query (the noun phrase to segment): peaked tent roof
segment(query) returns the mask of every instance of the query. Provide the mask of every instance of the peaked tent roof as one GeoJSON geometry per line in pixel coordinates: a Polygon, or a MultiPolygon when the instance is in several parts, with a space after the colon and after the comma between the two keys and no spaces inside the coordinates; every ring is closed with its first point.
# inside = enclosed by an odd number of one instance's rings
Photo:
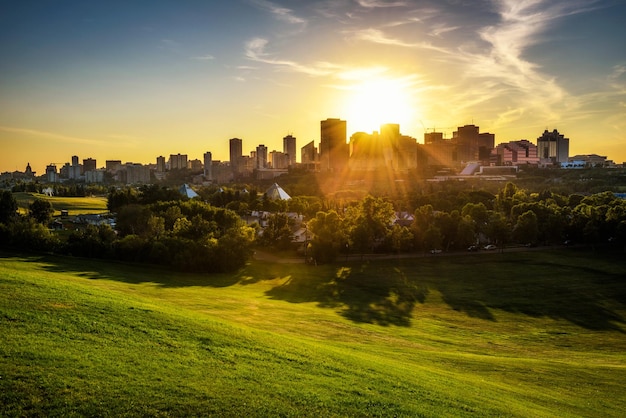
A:
{"type": "Polygon", "coordinates": [[[275,183],[267,189],[265,193],[269,199],[278,200],[289,200],[292,198],[276,183],[275,183]]]}
{"type": "Polygon", "coordinates": [[[196,197],[199,195],[187,184],[183,184],[179,189],[179,191],[182,195],[187,197],[191,199],[192,198],[196,197]]]}

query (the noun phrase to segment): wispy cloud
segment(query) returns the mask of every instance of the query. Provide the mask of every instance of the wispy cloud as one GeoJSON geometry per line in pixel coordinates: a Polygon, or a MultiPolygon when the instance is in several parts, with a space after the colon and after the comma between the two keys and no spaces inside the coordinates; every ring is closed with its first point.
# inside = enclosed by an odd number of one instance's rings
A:
{"type": "Polygon", "coordinates": [[[273,15],[279,20],[295,25],[299,25],[303,27],[307,25],[308,21],[305,19],[294,14],[293,10],[281,6],[266,0],[251,0],[251,3],[255,5],[261,9],[268,11],[273,15]]]}
{"type": "Polygon", "coordinates": [[[98,140],[94,139],[70,136],[56,133],[24,128],[5,126],[0,126],[0,131],[21,135],[33,136],[50,139],[64,141],[62,142],[97,145],[102,145],[106,144],[106,141],[98,140]]]}
{"type": "Polygon", "coordinates": [[[343,31],[347,34],[349,39],[369,42],[386,45],[401,47],[405,48],[424,49],[436,51],[444,53],[449,53],[446,49],[432,45],[431,43],[420,41],[422,42],[407,42],[403,40],[389,36],[384,32],[378,29],[370,28],[354,31],[343,31]]]}
{"type": "Polygon", "coordinates": [[[540,112],[545,119],[557,118],[559,113],[566,109],[572,110],[580,104],[558,83],[556,78],[544,72],[539,64],[531,61],[526,53],[530,47],[543,41],[542,35],[554,21],[570,15],[590,10],[594,7],[595,2],[581,1],[523,0],[500,0],[494,2],[499,16],[498,22],[478,30],[479,39],[487,45],[487,49],[475,48],[472,52],[462,48],[456,58],[459,62],[461,73],[465,79],[473,79],[472,88],[478,95],[488,91],[493,98],[506,98],[511,108],[504,108],[496,118],[496,124],[509,124],[514,119],[526,114],[540,112]],[[496,85],[489,91],[484,85],[489,82],[496,85]]]}
{"type": "Polygon", "coordinates": [[[454,31],[460,28],[459,26],[448,26],[444,24],[437,24],[432,27],[430,32],[429,35],[434,37],[441,38],[443,34],[454,31]]]}
{"type": "Polygon", "coordinates": [[[250,60],[275,66],[283,69],[306,74],[310,76],[321,76],[328,75],[334,72],[339,67],[331,63],[325,62],[319,62],[309,65],[301,64],[295,61],[274,58],[265,51],[268,44],[268,39],[256,37],[246,42],[245,47],[245,56],[250,60]]]}
{"type": "Polygon", "coordinates": [[[370,9],[373,8],[381,8],[396,7],[400,7],[407,6],[407,2],[403,1],[395,1],[373,0],[357,0],[357,2],[361,7],[370,9]]]}
{"type": "Polygon", "coordinates": [[[208,54],[204,55],[191,57],[193,58],[191,59],[202,61],[207,61],[215,59],[216,58],[212,55],[208,54]]]}

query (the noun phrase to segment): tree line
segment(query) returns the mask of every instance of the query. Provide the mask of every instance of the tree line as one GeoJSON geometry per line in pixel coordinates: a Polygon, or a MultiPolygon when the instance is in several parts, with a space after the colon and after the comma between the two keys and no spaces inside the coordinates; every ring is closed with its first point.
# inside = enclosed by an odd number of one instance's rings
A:
{"type": "Polygon", "coordinates": [[[509,244],[536,245],[558,244],[568,241],[596,246],[605,242],[626,247],[626,201],[609,192],[590,194],[563,194],[550,191],[530,192],[510,182],[494,193],[484,190],[439,189],[395,199],[368,195],[359,199],[336,201],[310,196],[297,196],[287,201],[272,200],[254,190],[238,190],[213,187],[199,189],[200,198],[188,200],[175,190],[153,185],[136,188],[111,188],[108,193],[108,209],[116,214],[115,229],[105,225],[92,225],[72,231],[63,239],[47,228],[53,212],[49,202],[37,198],[30,206],[27,215],[18,215],[16,202],[11,192],[5,190],[0,197],[0,245],[7,247],[51,251],[79,256],[117,259],[166,265],[180,270],[208,272],[230,271],[243,266],[252,253],[254,245],[283,249],[292,248],[295,222],[287,213],[296,212],[308,220],[303,225],[312,235],[305,248],[307,256],[319,263],[332,261],[343,254],[394,253],[439,250],[464,250],[473,245],[489,243],[502,248],[509,244]],[[241,219],[254,210],[265,210],[271,214],[261,235],[258,225],[249,226],[241,219]]]}
{"type": "MultiPolygon", "coordinates": [[[[0,245],[10,248],[45,251],[78,256],[150,263],[168,266],[182,271],[201,272],[222,272],[235,270],[243,266],[252,254],[255,230],[247,225],[236,213],[228,209],[215,207],[198,200],[181,199],[179,195],[172,200],[149,203],[140,197],[137,201],[116,206],[116,230],[107,225],[91,225],[71,231],[64,241],[48,228],[53,212],[51,204],[44,199],[36,199],[29,205],[28,215],[19,215],[17,203],[11,192],[3,191],[0,197],[0,245]]],[[[112,192],[110,197],[115,196],[117,192],[112,192]]]]}

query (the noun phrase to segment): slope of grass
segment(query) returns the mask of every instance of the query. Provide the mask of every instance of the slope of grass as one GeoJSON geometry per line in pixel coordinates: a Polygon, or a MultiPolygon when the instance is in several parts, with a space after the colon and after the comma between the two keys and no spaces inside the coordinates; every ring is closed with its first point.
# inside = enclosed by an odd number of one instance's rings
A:
{"type": "Polygon", "coordinates": [[[108,212],[107,205],[107,198],[103,196],[79,197],[47,196],[42,194],[34,193],[21,192],[19,193],[14,193],[14,197],[16,198],[20,212],[26,213],[30,204],[36,199],[42,199],[50,202],[55,211],[54,215],[60,215],[61,210],[68,210],[68,215],[89,214],[99,214],[108,212]]]}
{"type": "Polygon", "coordinates": [[[626,266],[616,258],[571,251],[545,254],[540,252],[351,262],[331,267],[253,262],[237,274],[209,276],[179,274],[129,265],[59,257],[4,255],[0,256],[0,416],[81,416],[86,415],[179,416],[184,415],[223,416],[621,416],[626,407],[626,266]]]}

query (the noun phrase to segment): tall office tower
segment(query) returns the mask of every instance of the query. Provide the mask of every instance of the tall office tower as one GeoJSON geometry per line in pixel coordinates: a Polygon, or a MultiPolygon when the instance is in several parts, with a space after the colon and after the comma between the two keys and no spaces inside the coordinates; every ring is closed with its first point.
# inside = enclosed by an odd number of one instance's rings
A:
{"type": "Polygon", "coordinates": [[[166,161],[164,156],[160,156],[156,158],[156,171],[160,173],[162,173],[166,171],[166,161]]]}
{"type": "Polygon", "coordinates": [[[256,151],[256,168],[259,169],[263,169],[267,168],[267,163],[268,153],[267,148],[265,145],[261,144],[257,146],[256,151]]]}
{"type": "Polygon", "coordinates": [[[457,131],[453,132],[452,142],[457,145],[457,161],[463,163],[480,160],[488,160],[491,152],[495,145],[495,135],[488,133],[479,133],[479,127],[474,125],[467,125],[457,128],[457,131]]]}
{"type": "Polygon", "coordinates": [[[537,138],[538,157],[545,163],[548,159],[553,163],[560,163],[567,162],[569,157],[569,138],[566,138],[555,129],[552,132],[544,131],[541,137],[537,138]]]}
{"type": "Polygon", "coordinates": [[[185,154],[180,154],[180,153],[175,155],[173,154],[170,155],[170,170],[181,169],[187,169],[188,167],[188,156],[185,154]]]}
{"type": "Polygon", "coordinates": [[[346,142],[347,136],[347,126],[346,121],[330,118],[321,122],[320,155],[320,169],[323,171],[329,171],[342,172],[347,166],[349,155],[349,146],[346,142]]]}
{"type": "Polygon", "coordinates": [[[286,154],[282,152],[276,151],[275,150],[269,153],[269,161],[272,169],[287,169],[290,164],[290,157],[286,154]]]}
{"type": "Polygon", "coordinates": [[[383,158],[387,167],[394,167],[398,157],[397,155],[400,135],[400,129],[398,124],[384,124],[380,126],[380,134],[379,134],[382,145],[383,158]]]}
{"type": "Polygon", "coordinates": [[[106,160],[105,163],[105,167],[107,172],[113,173],[117,172],[120,168],[122,164],[121,160],[106,160]]]}
{"type": "Polygon", "coordinates": [[[205,152],[203,156],[204,162],[204,175],[206,179],[206,180],[211,181],[213,180],[212,175],[212,153],[210,152],[205,152]]]}
{"type": "Polygon", "coordinates": [[[317,149],[314,145],[314,141],[312,141],[301,148],[301,163],[305,168],[306,170],[313,171],[317,171],[317,165],[319,161],[319,157],[318,154],[317,149]]]}
{"type": "Polygon", "coordinates": [[[230,164],[233,174],[236,178],[240,172],[239,165],[242,155],[242,140],[238,138],[233,138],[229,140],[230,158],[230,164]]]}
{"type": "Polygon", "coordinates": [[[443,137],[443,133],[439,132],[425,132],[424,135],[424,144],[433,144],[440,143],[444,141],[443,137]]]}
{"type": "Polygon", "coordinates": [[[283,153],[287,155],[288,159],[288,166],[295,166],[296,162],[296,139],[293,135],[288,135],[283,138],[283,153]]]}
{"type": "Polygon", "coordinates": [[[83,172],[94,171],[95,171],[97,167],[96,160],[92,158],[86,158],[88,159],[83,159],[83,172]]]}
{"type": "Polygon", "coordinates": [[[79,160],[78,156],[72,156],[71,159],[72,163],[70,167],[69,168],[68,178],[71,179],[79,179],[81,174],[81,170],[82,168],[80,164],[79,165],[79,160]]]}
{"type": "Polygon", "coordinates": [[[46,167],[46,178],[48,182],[52,183],[56,183],[58,180],[57,168],[55,164],[51,164],[47,166],[46,167]]]}

